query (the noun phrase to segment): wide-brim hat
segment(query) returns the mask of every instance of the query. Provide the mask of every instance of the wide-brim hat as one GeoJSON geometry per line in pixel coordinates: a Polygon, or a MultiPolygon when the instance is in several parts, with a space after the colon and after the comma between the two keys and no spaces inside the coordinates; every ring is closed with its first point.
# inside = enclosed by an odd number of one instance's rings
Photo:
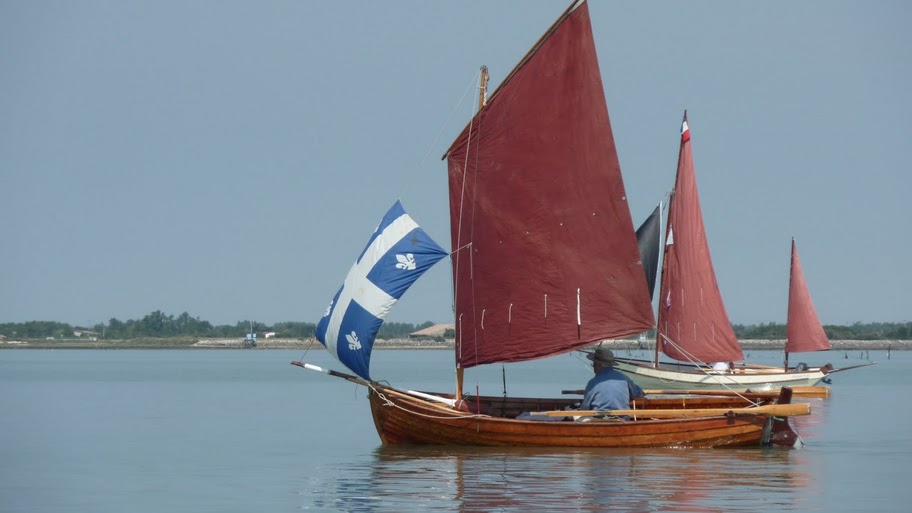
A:
{"type": "Polygon", "coordinates": [[[587,354],[587,358],[592,361],[601,363],[605,365],[613,365],[615,360],[613,353],[609,348],[599,346],[596,350],[591,353],[587,354]]]}

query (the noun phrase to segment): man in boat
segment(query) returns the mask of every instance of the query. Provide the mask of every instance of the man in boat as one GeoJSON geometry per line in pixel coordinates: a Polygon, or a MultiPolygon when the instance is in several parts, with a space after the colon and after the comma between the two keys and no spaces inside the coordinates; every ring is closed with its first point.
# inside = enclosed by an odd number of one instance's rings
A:
{"type": "Polygon", "coordinates": [[[586,356],[593,362],[593,368],[595,375],[587,384],[582,402],[579,410],[607,410],[630,409],[630,400],[644,396],[643,390],[628,377],[619,371],[614,369],[614,356],[611,350],[600,345],[595,351],[586,356]]]}

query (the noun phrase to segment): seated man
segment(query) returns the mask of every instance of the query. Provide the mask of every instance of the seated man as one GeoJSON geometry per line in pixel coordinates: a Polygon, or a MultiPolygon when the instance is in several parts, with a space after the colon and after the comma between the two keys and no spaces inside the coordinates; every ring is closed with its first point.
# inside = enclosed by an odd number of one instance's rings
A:
{"type": "Polygon", "coordinates": [[[579,410],[607,410],[630,409],[630,400],[644,396],[644,391],[628,377],[619,371],[613,369],[614,361],[614,355],[609,349],[600,346],[592,353],[588,354],[587,358],[593,361],[593,368],[596,375],[588,382],[584,392],[584,397],[579,410]]]}

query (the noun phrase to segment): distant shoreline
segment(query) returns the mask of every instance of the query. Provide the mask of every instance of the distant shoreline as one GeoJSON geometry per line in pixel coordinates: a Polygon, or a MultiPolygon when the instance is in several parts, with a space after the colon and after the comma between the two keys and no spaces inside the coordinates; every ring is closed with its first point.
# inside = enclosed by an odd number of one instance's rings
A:
{"type": "MultiPolygon", "coordinates": [[[[160,339],[100,340],[78,339],[44,340],[0,340],[0,349],[196,349],[200,350],[223,349],[273,350],[277,349],[323,349],[322,345],[314,339],[271,338],[257,341],[256,347],[246,348],[243,339],[199,339],[185,338],[169,339],[160,339]]],[[[831,340],[832,350],[912,350],[912,340],[831,340]]],[[[434,340],[389,339],[391,340],[377,340],[374,345],[374,350],[397,350],[406,349],[439,350],[453,349],[454,345],[453,340],[438,341],[434,340]]],[[[783,350],[784,340],[740,340],[742,348],[748,350],[783,350]]],[[[616,349],[641,350],[653,348],[652,341],[624,340],[604,341],[610,347],[616,349]]]]}

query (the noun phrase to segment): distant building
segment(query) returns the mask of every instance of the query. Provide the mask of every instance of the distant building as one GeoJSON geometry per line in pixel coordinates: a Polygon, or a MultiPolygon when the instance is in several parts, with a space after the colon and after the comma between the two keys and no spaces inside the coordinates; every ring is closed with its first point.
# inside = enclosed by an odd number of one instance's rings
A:
{"type": "Polygon", "coordinates": [[[438,324],[409,334],[409,339],[431,339],[439,337],[444,337],[446,330],[455,330],[455,324],[438,324]]]}

